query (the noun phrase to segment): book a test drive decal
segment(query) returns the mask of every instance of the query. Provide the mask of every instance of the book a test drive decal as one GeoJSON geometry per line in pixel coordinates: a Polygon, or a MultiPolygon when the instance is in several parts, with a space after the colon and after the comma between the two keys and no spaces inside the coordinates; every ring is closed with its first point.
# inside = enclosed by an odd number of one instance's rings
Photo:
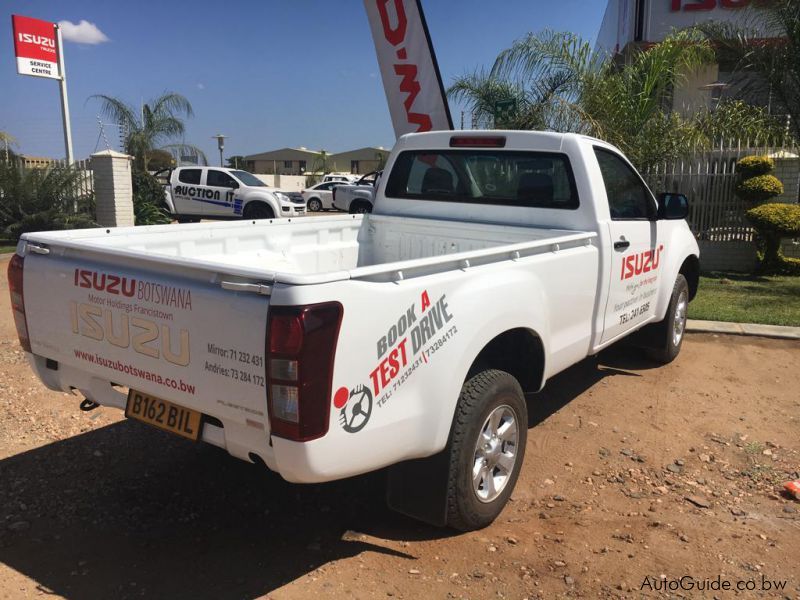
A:
{"type": "Polygon", "coordinates": [[[428,365],[433,355],[458,333],[445,294],[432,301],[427,290],[421,293],[419,300],[408,307],[376,342],[377,365],[365,376],[366,383],[361,383],[349,388],[344,386],[338,388],[333,395],[333,405],[339,412],[338,419],[341,426],[347,433],[356,433],[364,428],[371,418],[374,406],[381,407],[387,403],[393,394],[405,384],[418,368],[423,368],[428,365]]]}

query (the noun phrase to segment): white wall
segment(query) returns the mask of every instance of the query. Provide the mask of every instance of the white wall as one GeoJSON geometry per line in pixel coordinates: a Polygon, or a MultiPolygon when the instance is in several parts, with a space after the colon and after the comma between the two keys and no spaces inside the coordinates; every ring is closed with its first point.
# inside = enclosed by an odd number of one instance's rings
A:
{"type": "Polygon", "coordinates": [[[284,191],[301,191],[306,188],[306,184],[307,176],[278,175],[278,176],[266,174],[253,174],[255,176],[267,185],[271,187],[276,187],[284,191]]]}

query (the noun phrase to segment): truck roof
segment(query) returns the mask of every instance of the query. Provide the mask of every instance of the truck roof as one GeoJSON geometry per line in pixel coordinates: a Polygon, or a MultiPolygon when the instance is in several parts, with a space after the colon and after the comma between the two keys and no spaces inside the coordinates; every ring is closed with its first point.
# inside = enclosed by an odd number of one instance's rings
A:
{"type": "Polygon", "coordinates": [[[541,146],[542,150],[556,150],[560,148],[565,140],[581,140],[605,143],[601,140],[581,134],[542,131],[502,130],[453,130],[449,131],[437,131],[407,134],[398,139],[396,146],[396,150],[407,149],[449,148],[451,137],[496,137],[501,136],[506,138],[505,149],[528,149],[532,146],[541,146]]]}

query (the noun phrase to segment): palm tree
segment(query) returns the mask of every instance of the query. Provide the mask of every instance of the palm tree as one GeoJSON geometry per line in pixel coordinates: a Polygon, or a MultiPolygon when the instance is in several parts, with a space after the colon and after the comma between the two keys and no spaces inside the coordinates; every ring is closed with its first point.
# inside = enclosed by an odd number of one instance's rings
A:
{"type": "Polygon", "coordinates": [[[11,153],[10,146],[16,145],[17,141],[12,135],[4,131],[0,131],[0,144],[3,148],[3,157],[6,162],[8,162],[10,158],[11,153]]]}
{"type": "Polygon", "coordinates": [[[694,32],[679,32],[652,47],[634,51],[622,65],[603,54],[594,52],[590,44],[572,33],[545,31],[538,34],[528,34],[500,53],[488,75],[483,71],[456,79],[449,91],[451,97],[465,101],[485,121],[499,99],[515,99],[518,110],[502,125],[520,128],[585,133],[606,139],[622,148],[634,162],[643,167],[654,161],[679,155],[700,139],[697,128],[669,109],[672,91],[692,71],[713,58],[710,44],[694,32]]]}
{"type": "Polygon", "coordinates": [[[750,13],[743,26],[710,22],[695,27],[713,43],[719,62],[733,66],[733,75],[730,84],[739,89],[739,95],[762,102],[766,101],[769,112],[774,113],[784,112],[789,117],[787,125],[796,138],[800,138],[800,0],[775,0],[769,3],[765,2],[749,9],[750,13]],[[765,41],[765,30],[775,39],[765,41]]]}
{"type": "Polygon", "coordinates": [[[102,114],[119,125],[124,133],[124,145],[125,151],[135,157],[135,166],[141,170],[147,170],[148,156],[155,149],[171,150],[175,149],[182,153],[186,152],[195,153],[205,160],[205,156],[201,150],[182,141],[178,143],[165,143],[182,137],[185,133],[185,126],[182,117],[192,117],[194,113],[191,104],[184,96],[171,92],[165,93],[143,105],[139,110],[117,98],[99,94],[89,97],[100,100],[102,114]]]}

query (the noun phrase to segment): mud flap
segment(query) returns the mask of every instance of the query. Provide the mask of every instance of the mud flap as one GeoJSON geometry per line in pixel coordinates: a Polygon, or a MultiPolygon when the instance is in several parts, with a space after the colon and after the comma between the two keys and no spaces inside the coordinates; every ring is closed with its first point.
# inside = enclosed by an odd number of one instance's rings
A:
{"type": "Polygon", "coordinates": [[[430,457],[402,462],[389,467],[387,485],[387,503],[390,509],[413,518],[438,527],[445,527],[447,519],[447,490],[449,470],[449,457],[446,450],[430,457]]]}

